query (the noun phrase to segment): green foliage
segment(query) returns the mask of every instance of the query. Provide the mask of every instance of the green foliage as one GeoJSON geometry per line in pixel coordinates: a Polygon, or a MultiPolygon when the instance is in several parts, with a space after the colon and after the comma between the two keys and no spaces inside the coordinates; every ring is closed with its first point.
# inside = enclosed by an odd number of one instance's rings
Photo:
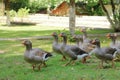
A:
{"type": "Polygon", "coordinates": [[[101,7],[99,3],[99,0],[87,0],[87,5],[86,6],[88,11],[90,15],[96,15],[100,16],[104,15],[104,14],[101,7]]]}
{"type": "Polygon", "coordinates": [[[15,17],[17,14],[18,13],[14,10],[10,10],[10,17],[15,17]]]}
{"type": "Polygon", "coordinates": [[[18,9],[27,7],[29,3],[29,0],[10,0],[10,7],[11,11],[12,9],[16,11],[18,11],[18,9]]]}
{"type": "Polygon", "coordinates": [[[30,9],[30,13],[34,13],[38,12],[42,9],[46,9],[46,11],[49,4],[49,1],[47,0],[34,0],[36,1],[32,0],[29,4],[28,8],[30,9]]]}
{"type": "Polygon", "coordinates": [[[30,10],[25,7],[26,8],[20,8],[17,13],[17,16],[20,17],[24,17],[28,15],[30,10]]]}

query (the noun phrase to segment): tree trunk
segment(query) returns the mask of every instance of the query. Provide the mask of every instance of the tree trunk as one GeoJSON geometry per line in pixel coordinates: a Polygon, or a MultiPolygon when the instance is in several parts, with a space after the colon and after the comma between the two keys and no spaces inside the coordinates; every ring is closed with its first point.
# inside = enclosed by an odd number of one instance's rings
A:
{"type": "Polygon", "coordinates": [[[75,0],[70,0],[70,4],[69,15],[69,30],[71,35],[74,35],[75,31],[75,0]]]}
{"type": "Polygon", "coordinates": [[[5,0],[5,6],[6,12],[6,16],[7,20],[6,18],[6,23],[9,27],[11,24],[10,20],[9,7],[9,0],[5,0]]]}
{"type": "Polygon", "coordinates": [[[114,1],[112,0],[110,0],[111,4],[112,11],[112,15],[110,17],[110,15],[105,7],[103,3],[103,0],[99,0],[101,5],[101,6],[106,14],[107,18],[111,25],[111,28],[116,32],[120,32],[120,0],[118,4],[119,5],[114,4],[114,1]],[[118,10],[115,6],[115,5],[118,6],[118,10]]]}

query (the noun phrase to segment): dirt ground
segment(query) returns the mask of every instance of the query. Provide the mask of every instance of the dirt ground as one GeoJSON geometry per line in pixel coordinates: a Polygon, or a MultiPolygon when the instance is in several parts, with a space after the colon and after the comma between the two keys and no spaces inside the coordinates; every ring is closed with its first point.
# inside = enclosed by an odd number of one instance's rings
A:
{"type": "MultiPolygon", "coordinates": [[[[69,17],[64,17],[54,16],[50,16],[46,14],[33,14],[35,15],[30,15],[25,18],[22,19],[24,23],[25,22],[29,22],[28,23],[32,22],[33,23],[37,23],[37,25],[44,26],[54,26],[65,27],[69,27],[69,17]]],[[[105,16],[76,16],[76,27],[82,27],[97,28],[110,28],[110,24],[105,16]]],[[[11,19],[13,19],[13,21],[17,21],[18,23],[20,20],[21,22],[21,18],[16,17],[11,19]]],[[[5,22],[6,18],[5,15],[4,17],[0,17],[0,22],[5,22]]]]}

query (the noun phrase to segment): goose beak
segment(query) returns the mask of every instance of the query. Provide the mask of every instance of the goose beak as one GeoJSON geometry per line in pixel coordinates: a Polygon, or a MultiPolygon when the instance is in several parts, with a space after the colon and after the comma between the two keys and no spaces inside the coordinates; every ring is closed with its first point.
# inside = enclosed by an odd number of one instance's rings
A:
{"type": "Polygon", "coordinates": [[[25,45],[25,43],[26,42],[22,41],[22,44],[25,45]]]}
{"type": "Polygon", "coordinates": [[[95,44],[95,40],[94,40],[90,42],[93,44],[95,44]]]}
{"type": "Polygon", "coordinates": [[[62,37],[62,34],[59,34],[60,37],[62,37]]]}
{"type": "Polygon", "coordinates": [[[109,34],[108,34],[106,36],[109,40],[111,35],[109,34]]]}
{"type": "Polygon", "coordinates": [[[51,36],[55,35],[53,34],[52,32],[51,36]]]}
{"type": "Polygon", "coordinates": [[[81,29],[80,32],[83,32],[83,29],[81,29]]]}

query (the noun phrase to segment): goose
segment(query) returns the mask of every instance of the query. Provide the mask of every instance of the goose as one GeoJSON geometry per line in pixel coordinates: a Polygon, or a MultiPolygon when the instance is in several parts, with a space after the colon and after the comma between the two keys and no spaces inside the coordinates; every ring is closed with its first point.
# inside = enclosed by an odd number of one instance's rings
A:
{"type": "Polygon", "coordinates": [[[116,41],[117,37],[117,34],[113,34],[109,33],[106,35],[109,40],[110,38],[112,42],[110,43],[110,47],[117,49],[118,55],[117,53],[116,60],[120,60],[120,42],[118,42],[116,41]]]}
{"type": "Polygon", "coordinates": [[[96,47],[90,43],[83,42],[83,38],[82,37],[78,35],[74,35],[73,38],[76,42],[77,46],[81,49],[87,52],[88,53],[94,49],[96,47]]]}
{"type": "Polygon", "coordinates": [[[96,47],[92,44],[91,43],[92,39],[89,39],[87,35],[86,29],[81,29],[81,31],[83,34],[83,41],[81,42],[83,42],[82,46],[83,44],[82,49],[85,50],[87,52],[93,51],[92,50],[96,47]]]}
{"type": "Polygon", "coordinates": [[[53,51],[63,56],[62,61],[65,60],[66,60],[66,58],[62,53],[60,49],[61,49],[62,44],[58,43],[58,34],[55,32],[53,32],[52,35],[54,39],[52,46],[53,51]]]}
{"type": "Polygon", "coordinates": [[[37,64],[38,66],[38,70],[40,70],[42,64],[44,64],[45,67],[46,65],[45,61],[49,59],[48,58],[52,56],[53,55],[49,52],[45,51],[40,48],[32,48],[32,42],[29,40],[25,40],[21,43],[25,46],[26,46],[26,49],[24,53],[24,57],[25,61],[31,64],[32,64],[33,71],[35,68],[37,64]]]}
{"type": "Polygon", "coordinates": [[[93,52],[97,58],[101,60],[101,65],[100,63],[99,68],[103,68],[103,62],[112,61],[112,66],[114,69],[114,60],[116,56],[117,52],[118,51],[114,48],[108,47],[102,47],[101,49],[100,40],[98,39],[96,39],[91,42],[91,43],[97,46],[96,47],[96,48],[89,53],[90,56],[93,52]]]}
{"type": "Polygon", "coordinates": [[[71,59],[67,62],[69,63],[67,63],[63,66],[66,66],[72,62],[74,63],[75,60],[79,60],[78,61],[82,60],[82,63],[85,63],[87,58],[89,58],[89,54],[86,52],[82,50],[77,46],[73,45],[67,45],[67,35],[65,33],[61,33],[60,36],[61,37],[63,38],[63,43],[61,48],[61,52],[66,56],[70,58],[71,59]]]}
{"type": "Polygon", "coordinates": [[[80,30],[83,34],[83,42],[88,43],[90,43],[92,40],[88,38],[87,33],[85,28],[84,28],[80,30]]]}

